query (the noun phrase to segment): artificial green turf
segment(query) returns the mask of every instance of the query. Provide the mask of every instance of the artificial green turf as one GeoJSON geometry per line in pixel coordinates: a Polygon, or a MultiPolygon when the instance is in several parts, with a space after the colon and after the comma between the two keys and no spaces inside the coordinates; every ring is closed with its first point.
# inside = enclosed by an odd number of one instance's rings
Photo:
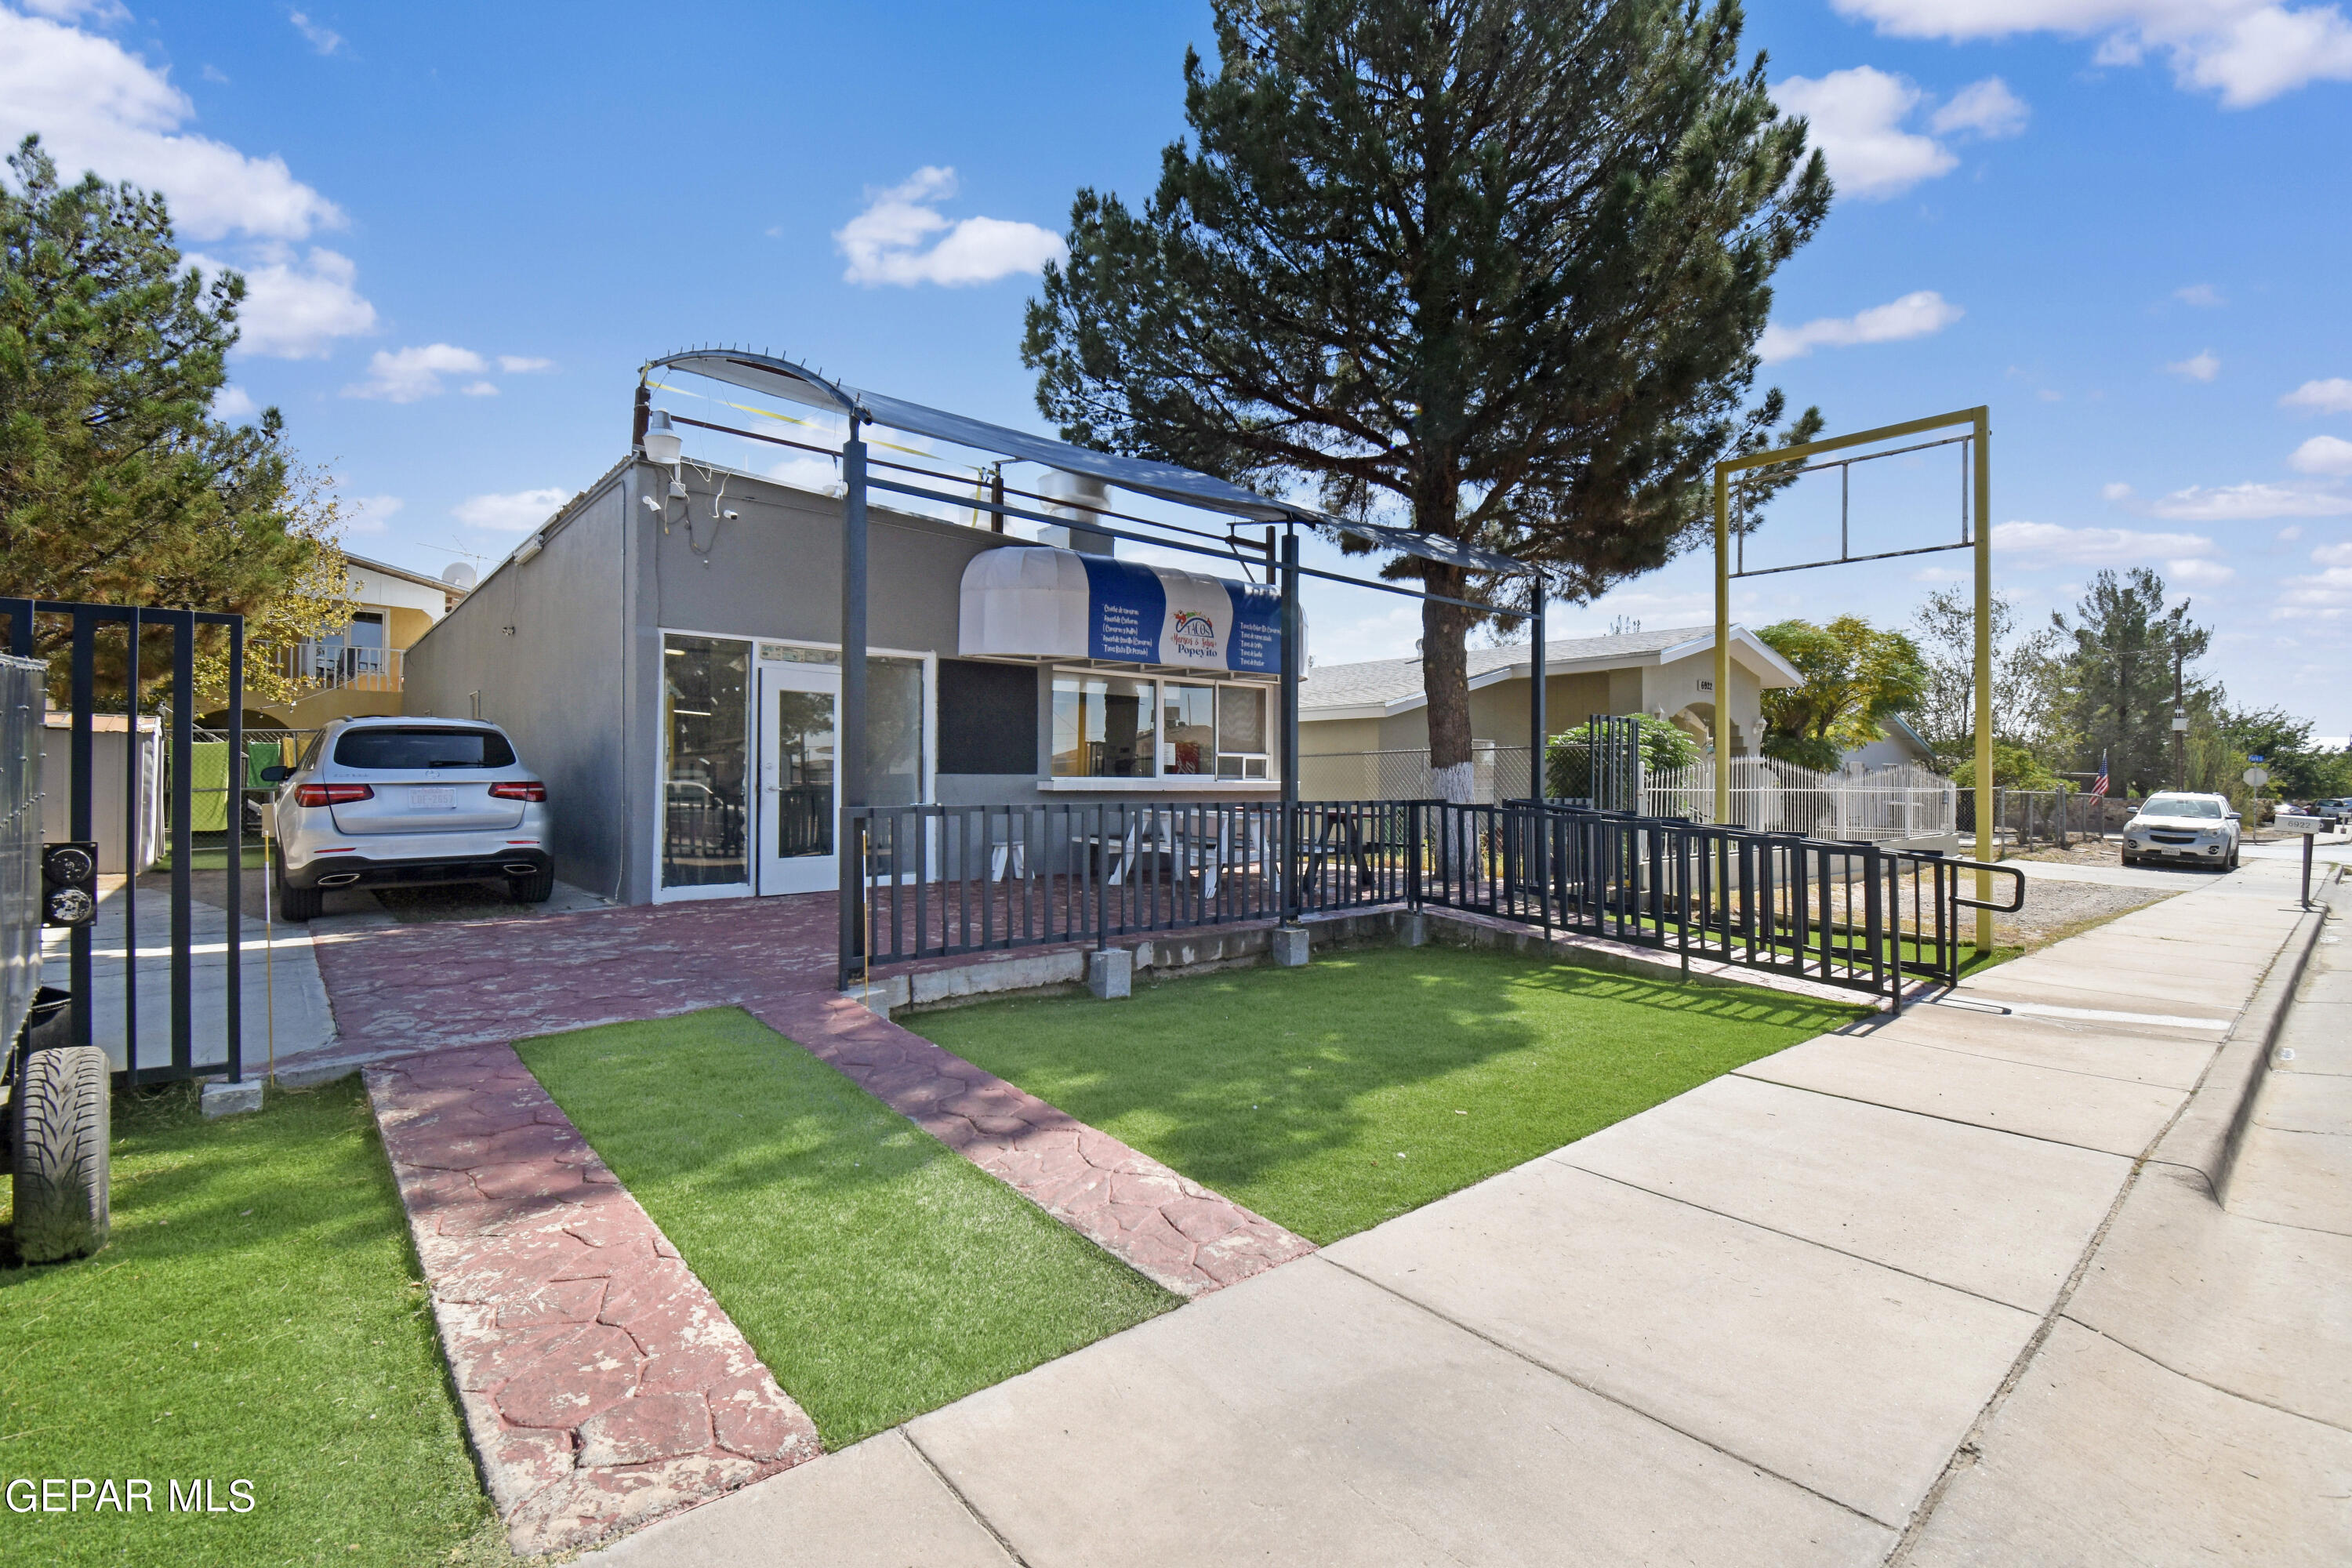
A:
{"type": "Polygon", "coordinates": [[[737,1008],[722,1008],[656,1022],[608,1026],[522,1042],[520,1054],[608,1165],[660,1226],[832,1447],[855,1441],[1169,1310],[1177,1300],[943,1146],[830,1068],[737,1008]]]}
{"type": "Polygon", "coordinates": [[[90,1259],[30,1268],[0,1264],[0,1479],[51,1478],[153,1481],[154,1511],[26,1511],[0,1515],[0,1561],[66,1563],[415,1563],[508,1560],[461,1432],[394,1187],[361,1087],[352,1080],[309,1091],[272,1091],[262,1112],[205,1122],[190,1087],[118,1093],[114,1106],[112,1242],[90,1259]],[[166,1479],[212,1479],[214,1504],[230,1509],[232,1479],[253,1481],[251,1512],[171,1513],[166,1479]]]}
{"type": "Polygon", "coordinates": [[[992,1003],[925,1016],[914,1026],[938,1043],[1318,1244],[1334,1241],[1577,1139],[1738,1066],[1850,1021],[1863,1009],[1753,988],[1664,984],[1491,952],[1427,947],[1337,952],[1299,969],[1252,969],[1144,987],[1124,1003],[1070,998],[992,1003]]]}

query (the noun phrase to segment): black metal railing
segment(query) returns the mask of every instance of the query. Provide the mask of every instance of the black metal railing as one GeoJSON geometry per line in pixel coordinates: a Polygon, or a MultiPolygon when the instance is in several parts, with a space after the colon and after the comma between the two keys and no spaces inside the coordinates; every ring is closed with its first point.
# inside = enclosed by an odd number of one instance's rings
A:
{"type": "Polygon", "coordinates": [[[843,968],[1045,944],[1075,942],[1383,906],[1450,909],[1555,931],[1594,937],[1717,962],[1896,997],[1905,976],[1955,981],[1964,956],[1961,910],[2019,908],[2024,885],[2018,871],[1933,854],[1528,801],[1493,805],[1360,801],[1301,803],[1291,826],[1296,889],[1286,900],[1281,806],[1276,803],[1105,803],[859,808],[852,812],[853,852],[865,868],[863,905],[843,968]],[[2012,878],[2014,899],[2000,904],[1969,896],[1979,870],[2012,878]]]}

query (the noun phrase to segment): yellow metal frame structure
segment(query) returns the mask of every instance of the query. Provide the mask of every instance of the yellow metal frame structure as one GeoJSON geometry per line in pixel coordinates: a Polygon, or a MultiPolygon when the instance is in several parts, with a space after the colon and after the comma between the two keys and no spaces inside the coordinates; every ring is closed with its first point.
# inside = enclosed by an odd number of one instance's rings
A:
{"type": "MultiPolygon", "coordinates": [[[[1732,474],[1963,425],[1972,429],[1973,449],[1974,682],[1977,860],[1989,863],[1994,857],[1992,718],[1991,714],[1990,440],[1989,406],[1979,406],[1717,462],[1714,468],[1716,585],[1715,658],[1715,819],[1723,822],[1730,804],[1730,757],[1727,719],[1731,689],[1729,643],[1731,583],[1729,486],[1732,474]]],[[[1990,952],[1993,942],[1991,910],[1978,910],[1974,945],[1979,953],[1990,952]]],[[[1990,901],[1990,873],[1978,871],[1976,899],[1990,901]]]]}

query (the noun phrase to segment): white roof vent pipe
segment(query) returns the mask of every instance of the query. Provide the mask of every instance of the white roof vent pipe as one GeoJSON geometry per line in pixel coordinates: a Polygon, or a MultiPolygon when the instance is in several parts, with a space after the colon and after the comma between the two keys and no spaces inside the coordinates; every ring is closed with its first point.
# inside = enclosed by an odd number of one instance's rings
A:
{"type": "Polygon", "coordinates": [[[1115,540],[1108,535],[1073,524],[1100,521],[1098,514],[1109,509],[1107,483],[1100,479],[1060,470],[1047,470],[1038,490],[1046,500],[1044,510],[1066,523],[1041,530],[1040,542],[1085,553],[1104,556],[1116,555],[1115,540]]]}

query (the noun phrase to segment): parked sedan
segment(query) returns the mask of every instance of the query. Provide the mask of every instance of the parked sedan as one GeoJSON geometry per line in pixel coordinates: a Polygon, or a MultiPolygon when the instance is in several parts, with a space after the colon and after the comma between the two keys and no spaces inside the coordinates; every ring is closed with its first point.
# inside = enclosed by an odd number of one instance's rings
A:
{"type": "Polygon", "coordinates": [[[545,784],[520,763],[505,731],[488,723],[399,718],[359,718],[331,723],[292,770],[269,770],[276,780],[274,878],[280,910],[290,920],[307,921],[319,913],[327,889],[499,880],[519,902],[544,902],[553,887],[545,784]]]}
{"type": "Polygon", "coordinates": [[[2128,867],[2145,860],[2198,863],[2225,869],[2233,868],[2239,864],[2240,822],[2226,798],[2219,794],[2159,794],[2147,798],[2124,829],[2121,862],[2128,867]]]}

